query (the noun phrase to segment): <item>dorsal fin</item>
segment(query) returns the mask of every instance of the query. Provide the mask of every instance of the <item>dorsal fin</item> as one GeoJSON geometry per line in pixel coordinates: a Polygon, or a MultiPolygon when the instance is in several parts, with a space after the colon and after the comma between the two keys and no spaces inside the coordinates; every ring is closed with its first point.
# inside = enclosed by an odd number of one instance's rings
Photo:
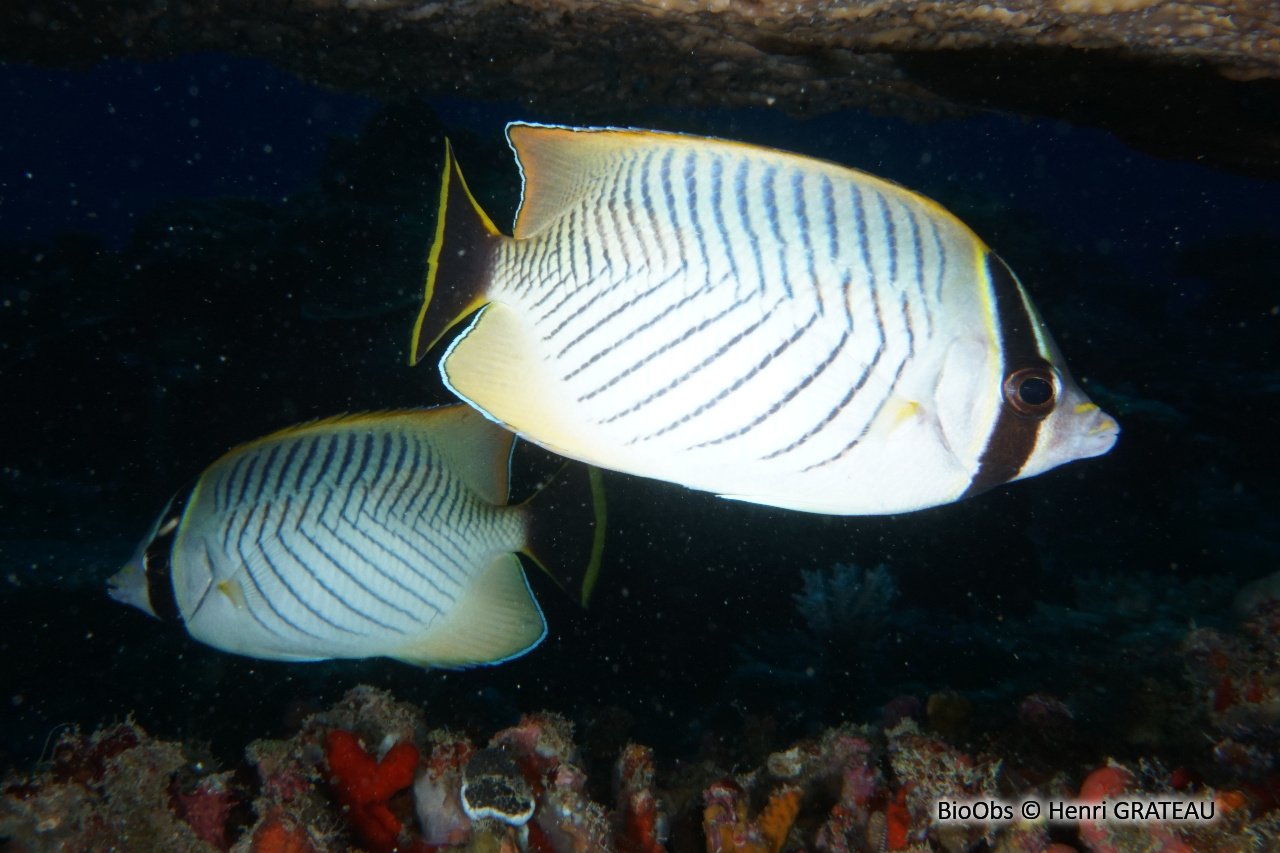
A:
{"type": "Polygon", "coordinates": [[[516,155],[523,178],[522,197],[514,228],[516,239],[530,238],[552,223],[568,208],[577,203],[596,179],[617,177],[618,163],[610,155],[628,149],[665,140],[680,139],[680,135],[649,131],[588,128],[578,129],[556,126],[513,122],[507,126],[508,141],[516,155]]]}
{"type": "Polygon", "coordinates": [[[509,460],[515,436],[467,405],[453,404],[434,408],[337,415],[288,427],[233,448],[210,467],[223,466],[242,454],[251,453],[270,443],[322,432],[401,430],[411,433],[425,432],[433,448],[437,448],[446,461],[449,470],[484,500],[495,505],[506,505],[509,482],[509,460]]]}
{"type": "Polygon", "coordinates": [[[444,457],[450,470],[483,500],[494,505],[506,505],[508,497],[510,457],[515,435],[487,418],[471,407],[462,403],[418,412],[416,416],[422,418],[431,431],[433,443],[444,457]]]}

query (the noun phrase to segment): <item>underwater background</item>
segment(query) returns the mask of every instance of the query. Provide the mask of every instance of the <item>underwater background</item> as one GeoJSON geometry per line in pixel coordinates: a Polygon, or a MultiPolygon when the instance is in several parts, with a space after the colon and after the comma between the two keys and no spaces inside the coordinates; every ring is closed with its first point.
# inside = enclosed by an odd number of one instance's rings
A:
{"type": "MultiPolygon", "coordinates": [[[[161,62],[106,61],[79,72],[0,64],[0,396],[6,408],[0,443],[0,772],[27,773],[70,725],[87,732],[129,717],[154,737],[190,745],[218,767],[236,768],[254,738],[284,738],[360,684],[423,708],[431,724],[485,737],[545,708],[571,721],[588,770],[604,777],[629,740],[652,747],[660,767],[700,761],[737,773],[835,725],[889,727],[908,717],[961,753],[990,752],[1078,780],[1109,759],[1191,769],[1200,784],[1280,795],[1280,623],[1267,603],[1280,601],[1280,209],[1275,180],[1152,157],[1092,127],[994,112],[927,124],[851,110],[801,120],[770,109],[632,109],[532,112],[518,104],[432,98],[381,101],[314,88],[262,61],[206,52],[161,62]],[[1122,425],[1114,450],[952,505],[891,517],[832,517],[783,512],[606,471],[610,523],[603,568],[590,609],[581,609],[536,570],[528,573],[551,630],[539,648],[506,664],[457,672],[425,671],[386,660],[285,664],[227,656],[106,597],[105,581],[129,556],[164,502],[231,446],[300,421],[336,414],[449,403],[432,356],[407,367],[409,336],[419,305],[446,135],[479,202],[504,229],[519,203],[520,178],[501,131],[514,120],[649,127],[724,137],[833,160],[888,178],[939,201],[969,225],[1017,271],[1086,392],[1122,425]]],[[[548,463],[529,448],[516,461],[535,473],[548,463]]],[[[1261,112],[1280,124],[1280,99],[1261,112]]]]}

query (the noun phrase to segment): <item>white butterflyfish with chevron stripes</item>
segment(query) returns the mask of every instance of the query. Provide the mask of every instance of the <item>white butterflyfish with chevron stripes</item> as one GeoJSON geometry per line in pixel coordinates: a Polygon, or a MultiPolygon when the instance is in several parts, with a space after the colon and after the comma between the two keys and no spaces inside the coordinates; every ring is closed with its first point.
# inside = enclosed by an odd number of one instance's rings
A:
{"type": "Polygon", "coordinates": [[[470,194],[448,143],[434,243],[430,250],[424,302],[412,336],[411,361],[418,362],[452,327],[470,319],[439,360],[443,379],[456,394],[489,418],[547,449],[591,464],[761,504],[831,514],[891,514],[943,504],[1110,449],[1120,429],[1079,389],[1017,276],[966,225],[930,199],[860,171],[776,150],[673,133],[512,123],[506,131],[522,172],[523,190],[512,237],[501,234],[470,194]]]}
{"type": "Polygon", "coordinates": [[[527,554],[585,606],[595,581],[603,546],[604,506],[598,473],[573,464],[525,504],[507,506],[508,464],[514,436],[464,405],[338,417],[286,429],[228,452],[168,504],[127,565],[110,580],[112,597],[167,621],[183,624],[194,638],[222,650],[258,658],[295,661],[383,656],[419,665],[459,667],[502,662],[527,652],[543,639],[547,627],[515,552],[527,554]]]}

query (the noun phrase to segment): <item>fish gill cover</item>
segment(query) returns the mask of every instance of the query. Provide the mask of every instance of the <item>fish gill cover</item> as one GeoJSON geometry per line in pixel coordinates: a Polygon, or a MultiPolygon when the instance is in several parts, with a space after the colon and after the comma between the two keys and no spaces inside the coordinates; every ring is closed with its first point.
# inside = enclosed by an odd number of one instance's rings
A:
{"type": "MultiPolygon", "coordinates": [[[[524,845],[564,851],[584,842],[626,850],[937,849],[1216,849],[1277,835],[1276,602],[1280,563],[1276,255],[1275,183],[1145,156],[1083,123],[1097,90],[1131,77],[1094,68],[1069,122],[985,114],[922,125],[850,111],[800,121],[765,109],[680,111],[678,94],[618,98],[609,123],[704,134],[783,149],[859,167],[931,197],[959,216],[1016,271],[1086,392],[1126,430],[1110,454],[920,514],[850,519],[789,513],[606,472],[610,534],[599,582],[587,611],[534,570],[528,578],[550,629],[537,651],[499,667],[463,672],[426,671],[387,661],[284,664],[227,656],[107,599],[104,590],[166,499],[233,445],[315,417],[451,402],[434,368],[403,366],[427,264],[446,135],[478,203],[505,229],[520,202],[520,180],[501,132],[508,119],[597,124],[599,98],[566,98],[555,113],[457,99],[373,101],[316,90],[255,61],[208,53],[157,64],[118,62],[75,73],[6,64],[0,160],[0,375],[9,409],[0,464],[0,686],[0,834],[14,850],[118,845],[125,834],[154,849],[379,849],[379,845],[520,846],[504,827],[471,824],[459,795],[469,757],[504,743],[537,801],[524,845]],[[928,816],[931,798],[1080,797],[1092,790],[1182,796],[1215,802],[1227,819],[1208,828],[1179,825],[944,828],[928,816]],[[353,779],[364,787],[340,810],[353,779]]],[[[1259,128],[1273,133],[1277,114],[1266,82],[1215,81],[1172,98],[1183,126],[1212,109],[1244,109],[1253,124],[1214,124],[1224,145],[1272,168],[1259,128]]],[[[513,461],[513,501],[530,495],[561,463],[524,444],[513,461]]],[[[453,61],[487,86],[484,58],[453,61]]],[[[975,55],[969,80],[1004,73],[975,55]]]]}

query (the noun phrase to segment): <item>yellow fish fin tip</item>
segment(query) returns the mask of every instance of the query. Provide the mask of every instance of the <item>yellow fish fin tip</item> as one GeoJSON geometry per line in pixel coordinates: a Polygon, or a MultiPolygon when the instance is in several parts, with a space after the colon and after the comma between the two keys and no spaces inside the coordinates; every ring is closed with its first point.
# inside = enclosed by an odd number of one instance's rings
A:
{"type": "Polygon", "coordinates": [[[450,145],[447,140],[434,238],[429,252],[423,302],[414,325],[410,347],[410,364],[417,364],[451,327],[486,303],[497,245],[504,239],[468,189],[450,145]]]}
{"type": "Polygon", "coordinates": [[[566,464],[550,483],[526,503],[526,544],[522,551],[583,607],[587,607],[600,572],[607,524],[607,507],[600,470],[590,466],[572,462],[566,464]]]}

